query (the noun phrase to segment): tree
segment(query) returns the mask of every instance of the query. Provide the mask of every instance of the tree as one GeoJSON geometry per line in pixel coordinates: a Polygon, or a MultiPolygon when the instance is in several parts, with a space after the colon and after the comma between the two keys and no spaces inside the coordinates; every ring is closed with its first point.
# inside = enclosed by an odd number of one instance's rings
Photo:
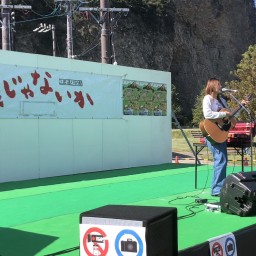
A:
{"type": "MultiPolygon", "coordinates": [[[[234,96],[240,101],[243,99],[247,99],[249,95],[252,96],[253,99],[247,108],[248,108],[253,118],[255,115],[256,102],[255,100],[256,78],[256,45],[251,45],[246,52],[242,55],[243,57],[241,61],[237,66],[237,70],[231,72],[235,79],[229,82],[226,82],[225,85],[230,88],[238,90],[238,91],[234,96]]],[[[246,121],[250,121],[250,116],[246,111],[242,111],[239,117],[240,120],[246,121]]],[[[234,99],[233,101],[231,95],[231,101],[229,104],[232,109],[240,106],[234,99]]]]}
{"type": "MultiPolygon", "coordinates": [[[[172,112],[174,113],[178,120],[180,120],[181,116],[180,115],[181,109],[181,105],[179,95],[179,93],[178,93],[176,88],[175,85],[172,84],[171,98],[172,108],[172,112]]],[[[175,124],[174,127],[176,127],[175,124]]]]}

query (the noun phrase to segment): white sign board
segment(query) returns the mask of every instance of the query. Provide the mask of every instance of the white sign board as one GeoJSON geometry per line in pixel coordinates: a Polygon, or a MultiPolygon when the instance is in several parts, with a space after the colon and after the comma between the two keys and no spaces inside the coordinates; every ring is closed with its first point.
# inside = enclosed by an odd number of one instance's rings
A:
{"type": "Polygon", "coordinates": [[[146,242],[145,237],[146,227],[119,226],[113,225],[102,225],[84,224],[80,224],[80,256],[94,256],[99,255],[103,256],[114,255],[132,256],[133,255],[142,256],[146,256],[146,242]]]}
{"type": "Polygon", "coordinates": [[[20,66],[4,65],[0,65],[0,118],[122,118],[122,77],[111,76],[82,72],[63,71],[51,69],[36,68],[20,66]]]}
{"type": "Polygon", "coordinates": [[[209,239],[210,253],[211,256],[237,256],[237,252],[236,241],[235,237],[233,233],[229,233],[220,236],[209,239]]]}

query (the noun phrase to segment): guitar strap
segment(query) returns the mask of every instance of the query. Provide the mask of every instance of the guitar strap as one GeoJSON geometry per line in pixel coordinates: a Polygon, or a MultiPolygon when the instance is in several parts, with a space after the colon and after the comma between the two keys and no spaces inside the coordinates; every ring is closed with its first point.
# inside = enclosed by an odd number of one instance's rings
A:
{"type": "Polygon", "coordinates": [[[221,98],[221,97],[218,96],[218,100],[221,104],[223,107],[223,108],[227,108],[227,107],[223,102],[221,98]]]}

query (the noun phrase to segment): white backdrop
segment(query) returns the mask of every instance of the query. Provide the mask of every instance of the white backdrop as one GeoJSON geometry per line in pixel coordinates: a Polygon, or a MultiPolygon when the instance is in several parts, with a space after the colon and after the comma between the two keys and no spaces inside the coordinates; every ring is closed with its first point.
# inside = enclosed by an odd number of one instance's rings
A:
{"type": "MultiPolygon", "coordinates": [[[[5,89],[1,91],[4,108],[0,109],[5,113],[0,118],[0,182],[23,180],[82,173],[160,164],[172,162],[171,150],[171,74],[167,72],[141,69],[53,57],[0,50],[0,66],[7,65],[23,67],[24,73],[31,73],[37,70],[43,78],[46,71],[59,78],[65,78],[65,73],[74,80],[90,81],[83,76],[93,77],[97,80],[101,77],[100,83],[106,89],[94,91],[86,84],[84,93],[89,93],[97,106],[97,110],[104,118],[94,118],[94,115],[82,116],[83,111],[87,112],[91,107],[87,100],[83,110],[75,102],[67,98],[61,102],[56,102],[55,93],[49,97],[33,90],[37,98],[35,102],[54,102],[56,116],[36,116],[36,113],[44,113],[51,108],[41,104],[41,108],[35,106],[33,97],[28,97],[28,102],[24,98],[24,94],[20,93],[21,88],[27,87],[27,83],[19,83],[13,86],[13,77],[18,79],[17,74],[35,90],[28,74],[27,80],[21,73],[9,73],[8,77],[2,73],[5,78],[1,78],[1,82],[5,89]],[[163,116],[142,116],[122,115],[122,105],[120,105],[120,93],[118,85],[123,80],[146,81],[154,83],[165,84],[167,89],[167,114],[163,116]],[[21,117],[21,101],[32,106],[24,109],[32,111],[21,117]],[[101,95],[103,104],[99,103],[95,94],[101,95]],[[107,89],[112,88],[112,93],[105,94],[107,89]],[[14,94],[13,89],[17,98],[8,98],[14,94]],[[71,116],[73,118],[64,118],[64,115],[71,116]],[[70,76],[72,72],[79,75],[70,76]],[[5,82],[9,82],[9,90],[5,82]],[[116,88],[111,82],[118,84],[116,88]],[[17,118],[12,118],[18,114],[17,118]]],[[[57,79],[58,83],[52,83],[50,78],[49,83],[56,92],[62,85],[64,89],[60,93],[65,92],[67,87],[57,79]]],[[[39,86],[44,86],[45,79],[41,79],[39,86]]],[[[77,83],[69,80],[65,83],[77,83]]],[[[78,86],[74,90],[78,91],[78,86]]]]}

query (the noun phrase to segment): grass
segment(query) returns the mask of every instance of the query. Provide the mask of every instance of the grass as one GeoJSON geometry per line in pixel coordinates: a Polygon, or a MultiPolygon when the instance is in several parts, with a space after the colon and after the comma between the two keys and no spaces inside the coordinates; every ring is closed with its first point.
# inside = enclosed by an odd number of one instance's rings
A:
{"type": "MultiPolygon", "coordinates": [[[[173,129],[172,132],[172,148],[174,152],[190,152],[192,153],[190,148],[187,142],[182,133],[179,129],[173,129]]],[[[192,147],[193,147],[193,143],[199,142],[199,139],[197,138],[193,138],[192,134],[191,133],[192,130],[199,130],[197,129],[183,129],[183,133],[184,132],[192,147]]]]}

